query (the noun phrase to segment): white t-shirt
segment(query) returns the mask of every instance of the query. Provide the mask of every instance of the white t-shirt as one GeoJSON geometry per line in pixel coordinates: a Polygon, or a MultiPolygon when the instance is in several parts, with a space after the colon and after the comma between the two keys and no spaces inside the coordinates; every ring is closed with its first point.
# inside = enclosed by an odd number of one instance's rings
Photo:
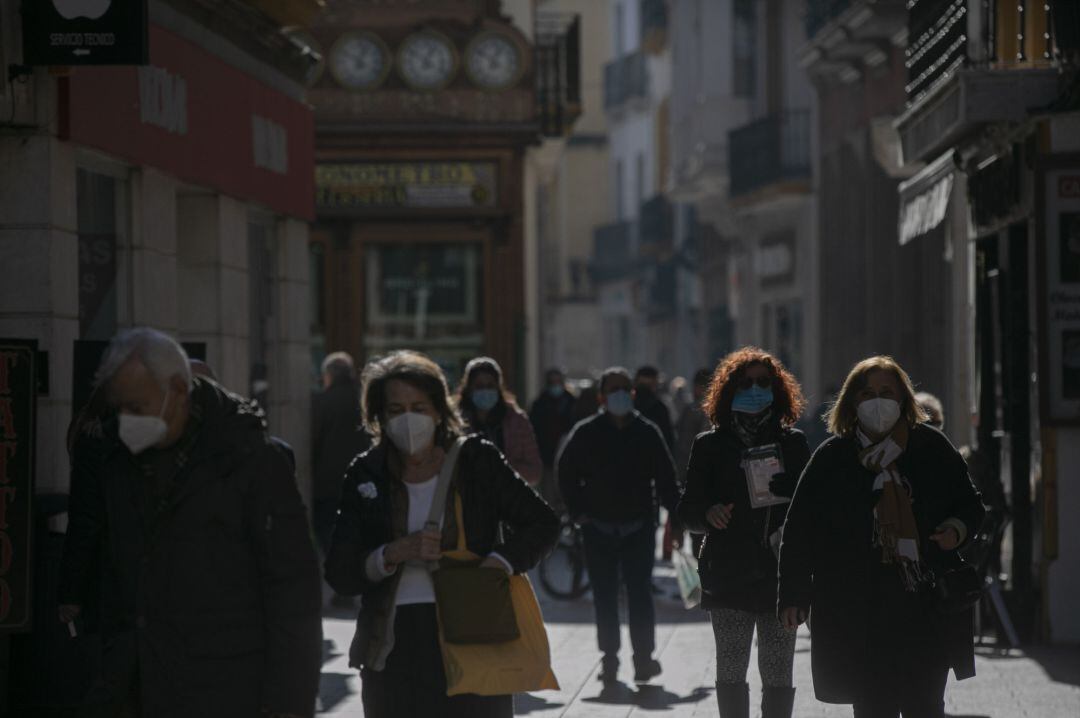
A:
{"type": "MultiPolygon", "coordinates": [[[[405,563],[401,568],[402,573],[397,592],[396,605],[435,603],[435,598],[433,583],[427,567],[405,563]]],[[[410,534],[422,530],[427,522],[438,481],[438,476],[420,483],[406,483],[409,499],[407,530],[410,534]]],[[[440,529],[442,522],[442,517],[440,517],[440,529]]]]}

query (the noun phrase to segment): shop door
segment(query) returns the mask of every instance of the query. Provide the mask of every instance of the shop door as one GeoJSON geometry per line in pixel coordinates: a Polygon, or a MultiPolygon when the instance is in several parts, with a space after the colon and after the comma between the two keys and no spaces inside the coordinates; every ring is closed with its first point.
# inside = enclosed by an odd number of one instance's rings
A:
{"type": "Polygon", "coordinates": [[[1033,568],[1034,534],[1031,482],[1032,454],[1032,417],[1031,348],[1033,340],[1029,308],[1029,250],[1026,223],[1017,223],[1002,233],[979,241],[976,252],[976,289],[978,412],[978,462],[972,462],[973,476],[984,494],[984,502],[993,510],[1007,510],[1010,524],[1006,563],[1001,568],[1007,573],[1011,612],[1022,638],[1026,640],[1033,634],[1035,601],[1033,568]]]}

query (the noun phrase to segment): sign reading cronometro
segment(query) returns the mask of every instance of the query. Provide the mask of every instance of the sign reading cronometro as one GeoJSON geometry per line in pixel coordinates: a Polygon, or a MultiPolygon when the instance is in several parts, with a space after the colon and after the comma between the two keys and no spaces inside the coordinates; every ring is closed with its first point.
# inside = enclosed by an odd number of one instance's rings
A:
{"type": "Polygon", "coordinates": [[[334,211],[365,209],[430,208],[490,208],[496,205],[496,164],[491,162],[390,162],[378,163],[319,164],[316,168],[316,204],[318,209],[334,211]]]}
{"type": "Polygon", "coordinates": [[[31,542],[33,527],[34,442],[36,401],[36,382],[35,371],[36,341],[0,339],[0,632],[29,630],[31,619],[31,595],[32,577],[31,542]]]}

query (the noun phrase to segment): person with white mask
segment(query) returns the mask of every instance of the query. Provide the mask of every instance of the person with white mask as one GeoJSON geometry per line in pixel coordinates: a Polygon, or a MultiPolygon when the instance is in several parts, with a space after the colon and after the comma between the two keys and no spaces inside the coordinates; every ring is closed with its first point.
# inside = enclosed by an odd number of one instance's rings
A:
{"type": "Polygon", "coordinates": [[[99,526],[100,626],[103,647],[102,676],[87,699],[87,711],[113,715],[172,716],[310,716],[314,713],[321,661],[320,579],[308,523],[291,465],[269,437],[262,412],[256,405],[192,373],[185,351],[174,339],[154,329],[139,328],[123,331],[112,340],[98,370],[96,386],[111,407],[100,431],[101,451],[93,466],[94,501],[79,504],[99,526]]]}
{"type": "Polygon", "coordinates": [[[405,716],[489,717],[508,718],[513,714],[512,696],[448,695],[430,565],[457,544],[456,496],[460,498],[467,550],[484,557],[481,566],[521,575],[531,569],[553,548],[560,528],[557,516],[508,464],[494,444],[476,435],[462,440],[464,425],[454,406],[441,368],[429,358],[416,352],[400,351],[370,362],[362,372],[361,414],[376,444],[353,461],[345,474],[339,515],[325,565],[325,580],[341,595],[362,597],[356,632],[350,650],[350,666],[360,669],[364,714],[370,718],[405,716]],[[449,482],[440,511],[438,496],[444,465],[448,467],[449,482]]]}
{"type": "Polygon", "coordinates": [[[959,681],[974,675],[972,606],[979,600],[978,580],[956,552],[977,530],[985,512],[962,457],[939,430],[929,425],[906,372],[891,357],[875,356],[855,364],[827,418],[832,437],[816,451],[799,481],[787,515],[779,564],[779,616],[792,629],[810,617],[813,633],[812,658],[815,693],[821,702],[853,704],[855,718],[941,718],[944,714],[944,694],[950,669],[959,681]]]}
{"type": "Polygon", "coordinates": [[[626,588],[635,682],[646,683],[661,673],[661,666],[653,656],[655,649],[655,612],[652,589],[652,575],[655,559],[657,500],[672,513],[678,500],[675,464],[659,428],[634,409],[634,388],[629,372],[619,366],[604,371],[599,386],[602,411],[576,424],[557,459],[559,485],[569,516],[582,527],[585,557],[593,592],[599,650],[602,654],[600,679],[608,687],[618,683],[620,639],[619,597],[620,585],[626,588]]]}

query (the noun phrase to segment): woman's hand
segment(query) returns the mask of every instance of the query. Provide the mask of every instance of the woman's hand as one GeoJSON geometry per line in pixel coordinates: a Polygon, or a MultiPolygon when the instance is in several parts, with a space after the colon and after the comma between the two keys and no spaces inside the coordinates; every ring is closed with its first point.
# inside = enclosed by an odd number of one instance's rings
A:
{"type": "Polygon", "coordinates": [[[708,509],[705,517],[708,524],[717,529],[722,530],[728,528],[733,510],[734,504],[716,504],[708,509]]]}
{"type": "Polygon", "coordinates": [[[951,526],[941,527],[933,534],[929,537],[944,551],[950,551],[955,549],[959,546],[960,540],[959,534],[955,527],[951,526]]]}
{"type": "Polygon", "coordinates": [[[787,607],[780,612],[780,620],[782,624],[786,629],[793,630],[797,629],[801,624],[805,623],[807,616],[806,610],[796,607],[787,607]]]}
{"type": "Polygon", "coordinates": [[[383,559],[388,569],[401,563],[412,561],[421,561],[425,562],[439,560],[441,553],[441,533],[434,529],[424,529],[399,539],[387,545],[383,553],[383,559]]]}

